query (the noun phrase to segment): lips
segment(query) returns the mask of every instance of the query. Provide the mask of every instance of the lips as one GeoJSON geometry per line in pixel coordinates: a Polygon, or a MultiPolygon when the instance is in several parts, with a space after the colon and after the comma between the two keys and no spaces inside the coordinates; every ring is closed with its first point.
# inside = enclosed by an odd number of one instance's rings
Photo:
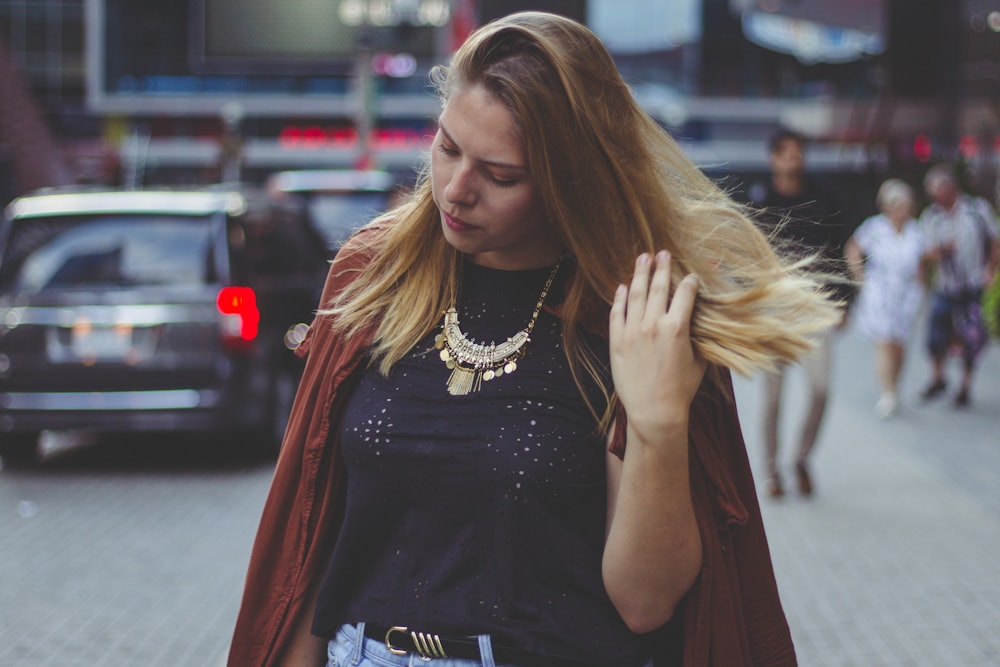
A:
{"type": "Polygon", "coordinates": [[[460,232],[470,230],[474,228],[473,226],[466,223],[460,219],[452,216],[442,211],[442,215],[445,223],[451,230],[460,232]]]}

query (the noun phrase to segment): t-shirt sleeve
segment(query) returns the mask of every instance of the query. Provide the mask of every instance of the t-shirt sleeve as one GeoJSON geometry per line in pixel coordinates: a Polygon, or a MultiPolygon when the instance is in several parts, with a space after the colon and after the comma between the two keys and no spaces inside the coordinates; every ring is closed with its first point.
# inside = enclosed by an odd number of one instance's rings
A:
{"type": "Polygon", "coordinates": [[[870,254],[873,243],[873,218],[869,218],[862,222],[854,232],[853,237],[858,246],[864,254],[870,254]]]}
{"type": "Polygon", "coordinates": [[[998,231],[997,217],[994,208],[985,199],[979,198],[975,204],[979,210],[981,218],[984,223],[985,232],[989,238],[996,240],[1000,235],[1000,231],[998,231]]]}

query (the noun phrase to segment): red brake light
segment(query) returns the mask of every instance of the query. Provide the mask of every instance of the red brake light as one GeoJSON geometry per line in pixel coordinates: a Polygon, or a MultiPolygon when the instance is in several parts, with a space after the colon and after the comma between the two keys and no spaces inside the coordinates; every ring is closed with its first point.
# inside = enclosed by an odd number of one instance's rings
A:
{"type": "Polygon", "coordinates": [[[238,337],[244,341],[251,341],[255,339],[258,333],[260,314],[257,306],[255,293],[251,287],[226,287],[219,291],[217,299],[217,307],[224,316],[232,316],[238,323],[238,337]]]}
{"type": "Polygon", "coordinates": [[[921,134],[915,137],[913,143],[913,154],[914,158],[921,162],[928,162],[932,156],[932,143],[930,138],[926,135],[921,134]]]}
{"type": "Polygon", "coordinates": [[[972,159],[978,156],[979,152],[979,143],[975,136],[969,135],[965,135],[960,139],[959,146],[959,151],[964,158],[968,159],[972,159]]]}

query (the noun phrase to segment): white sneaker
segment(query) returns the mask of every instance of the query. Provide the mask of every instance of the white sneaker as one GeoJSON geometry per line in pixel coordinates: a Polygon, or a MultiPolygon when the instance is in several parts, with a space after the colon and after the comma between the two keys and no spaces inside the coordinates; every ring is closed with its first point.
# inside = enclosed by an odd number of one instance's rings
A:
{"type": "Polygon", "coordinates": [[[896,396],[893,394],[885,394],[877,401],[875,408],[876,414],[882,419],[888,419],[895,415],[898,409],[898,402],[896,396]]]}

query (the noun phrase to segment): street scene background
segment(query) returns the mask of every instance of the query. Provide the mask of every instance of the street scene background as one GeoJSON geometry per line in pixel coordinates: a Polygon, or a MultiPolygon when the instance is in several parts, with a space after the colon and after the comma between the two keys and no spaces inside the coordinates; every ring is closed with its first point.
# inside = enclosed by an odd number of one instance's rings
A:
{"type": "MultiPolygon", "coordinates": [[[[258,186],[277,170],[329,168],[386,172],[396,185],[411,185],[439,107],[424,85],[429,66],[445,57],[476,23],[520,8],[548,9],[586,20],[609,45],[642,104],[709,176],[738,192],[767,171],[767,139],[778,127],[790,127],[810,138],[808,172],[834,190],[852,227],[874,212],[877,185],[887,177],[902,177],[918,192],[930,164],[956,163],[965,186],[996,206],[1000,147],[1000,0],[687,0],[506,2],[485,0],[332,0],[321,8],[336,31],[304,38],[301,28],[324,23],[291,11],[304,3],[131,0],[0,0],[0,206],[34,189],[52,186],[201,186],[231,181],[258,186]],[[290,20],[256,43],[253,30],[214,30],[196,22],[199,15],[242,29],[253,15],[290,20]],[[261,55],[232,59],[246,36],[254,47],[303,49],[292,66],[261,55]],[[420,7],[423,24],[402,12],[420,7]]],[[[813,461],[814,497],[760,498],[780,592],[803,667],[994,667],[1000,663],[1000,351],[995,337],[984,354],[968,408],[955,409],[950,398],[958,383],[958,360],[949,362],[950,394],[923,405],[916,396],[931,374],[923,345],[925,311],[909,346],[900,413],[885,421],[876,415],[875,351],[852,321],[835,337],[830,405],[813,461]]],[[[141,433],[112,437],[91,433],[45,431],[38,465],[0,468],[0,667],[220,667],[224,664],[256,526],[274,468],[274,455],[247,451],[238,438],[141,433]]],[[[763,490],[762,377],[735,378],[738,406],[757,485],[763,490]]],[[[806,395],[804,378],[794,370],[786,382],[782,426],[782,473],[792,482],[792,445],[806,395]]]]}
{"type": "MultiPolygon", "coordinates": [[[[781,596],[802,667],[991,667],[1000,663],[1000,586],[996,554],[1000,552],[1000,350],[995,342],[986,353],[971,407],[956,411],[948,400],[921,406],[915,397],[929,370],[918,341],[914,341],[904,379],[903,408],[895,419],[881,421],[872,409],[877,398],[871,345],[850,325],[835,342],[832,398],[814,461],[817,495],[807,500],[792,493],[778,501],[760,497],[781,596]]],[[[44,465],[32,471],[0,471],[0,666],[9,667],[100,665],[107,667],[218,667],[224,663],[256,524],[274,465],[220,442],[137,438],[121,441],[90,441],[51,436],[44,465]]],[[[759,404],[761,377],[736,378],[737,401],[758,486],[762,486],[759,404]]],[[[794,373],[788,378],[785,434],[790,437],[803,393],[802,378],[794,373]]]]}

